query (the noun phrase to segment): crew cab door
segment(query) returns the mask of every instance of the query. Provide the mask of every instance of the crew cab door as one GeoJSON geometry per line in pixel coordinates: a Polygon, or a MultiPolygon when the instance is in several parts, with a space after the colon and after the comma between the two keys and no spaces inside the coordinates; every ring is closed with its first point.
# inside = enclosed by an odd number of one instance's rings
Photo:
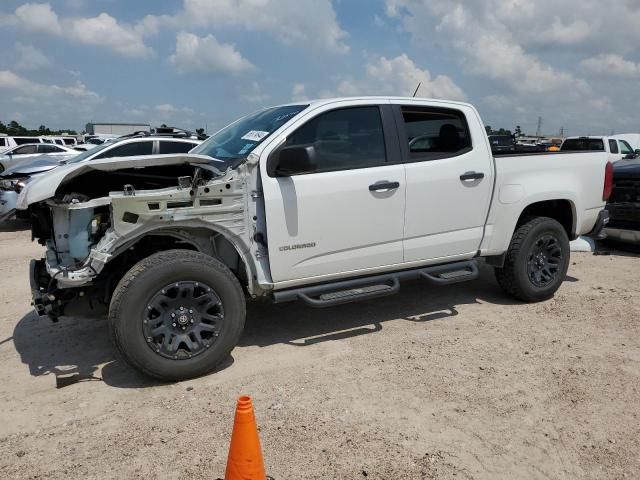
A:
{"type": "Polygon", "coordinates": [[[316,169],[310,173],[292,172],[286,177],[268,176],[265,160],[261,162],[261,175],[266,215],[269,261],[273,282],[283,282],[314,278],[319,281],[328,277],[401,263],[403,259],[402,243],[406,186],[404,168],[401,162],[393,116],[389,105],[381,105],[377,102],[360,101],[355,104],[351,102],[336,102],[311,111],[301,117],[275,141],[277,148],[265,151],[263,155],[277,155],[282,148],[293,146],[314,147],[316,169]]]}
{"type": "Polygon", "coordinates": [[[404,237],[405,262],[425,262],[469,258],[475,255],[482,241],[493,185],[493,159],[488,148],[486,133],[476,112],[470,107],[462,105],[456,108],[428,106],[418,101],[408,103],[394,105],[399,132],[400,143],[405,161],[407,182],[404,237]]]}

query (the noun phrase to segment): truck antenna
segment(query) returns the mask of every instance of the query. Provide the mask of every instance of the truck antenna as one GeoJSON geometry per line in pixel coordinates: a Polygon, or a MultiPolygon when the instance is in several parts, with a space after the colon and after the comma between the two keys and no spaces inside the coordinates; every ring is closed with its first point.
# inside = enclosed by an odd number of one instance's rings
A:
{"type": "Polygon", "coordinates": [[[421,82],[419,82],[412,96],[414,98],[415,98],[421,86],[421,82]]]}

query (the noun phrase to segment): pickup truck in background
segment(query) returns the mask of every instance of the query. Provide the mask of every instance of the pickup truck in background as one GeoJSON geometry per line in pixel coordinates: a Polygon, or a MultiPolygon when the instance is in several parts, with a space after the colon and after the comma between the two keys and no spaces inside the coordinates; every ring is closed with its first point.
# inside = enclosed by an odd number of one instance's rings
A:
{"type": "Polygon", "coordinates": [[[607,152],[609,161],[614,162],[619,160],[636,158],[637,154],[632,148],[627,141],[613,137],[595,136],[584,136],[580,137],[566,137],[559,151],[566,152],[596,151],[607,152]]]}
{"type": "Polygon", "coordinates": [[[619,161],[614,164],[612,193],[606,208],[610,217],[610,221],[604,232],[608,238],[623,242],[640,244],[640,158],[619,161]]]}
{"type": "Polygon", "coordinates": [[[569,264],[569,240],[601,229],[607,220],[604,207],[612,186],[612,168],[605,151],[571,153],[494,156],[478,111],[469,104],[450,101],[386,97],[361,97],[303,102],[265,109],[247,116],[221,130],[188,154],[98,160],[61,166],[26,185],[18,199],[18,208],[32,211],[32,236],[47,248],[44,258],[31,260],[32,300],[38,313],[56,319],[84,297],[109,304],[109,325],[116,347],[129,364],[149,376],[165,380],[185,379],[207,373],[227,357],[238,341],[244,327],[246,298],[268,297],[276,302],[301,301],[318,308],[394,294],[405,279],[424,279],[426,288],[476,279],[481,260],[494,267],[498,284],[510,296],[529,303],[551,298],[565,278],[569,264]]]}

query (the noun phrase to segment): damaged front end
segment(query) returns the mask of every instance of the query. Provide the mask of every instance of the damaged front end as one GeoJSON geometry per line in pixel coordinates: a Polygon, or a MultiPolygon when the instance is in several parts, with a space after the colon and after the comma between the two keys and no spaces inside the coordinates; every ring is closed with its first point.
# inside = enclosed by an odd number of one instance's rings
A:
{"type": "Polygon", "coordinates": [[[45,258],[31,262],[31,287],[34,306],[39,315],[47,315],[54,320],[65,313],[66,307],[81,297],[88,299],[90,305],[96,302],[108,304],[112,293],[123,274],[142,258],[163,249],[182,248],[196,250],[221,258],[239,277],[247,280],[248,290],[252,290],[251,279],[255,278],[251,257],[260,255],[251,251],[262,247],[252,241],[255,209],[250,192],[254,188],[255,176],[250,173],[256,167],[249,162],[221,174],[208,157],[190,155],[99,160],[88,165],[65,166],[50,173],[56,178],[43,179],[28,185],[18,202],[18,208],[29,208],[32,220],[32,237],[46,247],[45,258]]]}

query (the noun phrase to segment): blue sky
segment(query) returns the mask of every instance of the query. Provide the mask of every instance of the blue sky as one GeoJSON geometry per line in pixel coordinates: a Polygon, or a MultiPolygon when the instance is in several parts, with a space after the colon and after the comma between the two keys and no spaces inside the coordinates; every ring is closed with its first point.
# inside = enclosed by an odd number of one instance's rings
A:
{"type": "Polygon", "coordinates": [[[540,1],[506,0],[174,0],[170,1],[64,0],[47,2],[3,0],[0,10],[0,40],[5,47],[0,73],[0,121],[15,119],[28,126],[67,127],[81,129],[89,121],[167,123],[190,128],[207,126],[210,132],[246,113],[264,106],[306,98],[360,94],[410,95],[418,82],[422,82],[421,96],[462,99],[475,103],[487,124],[511,128],[520,123],[526,131],[534,131],[538,116],[544,117],[543,131],[554,134],[562,127],[570,134],[640,131],[640,100],[634,89],[640,76],[640,60],[636,45],[640,44],[640,3],[636,0],[621,0],[610,7],[610,15],[602,16],[601,3],[590,0],[540,1]]]}

